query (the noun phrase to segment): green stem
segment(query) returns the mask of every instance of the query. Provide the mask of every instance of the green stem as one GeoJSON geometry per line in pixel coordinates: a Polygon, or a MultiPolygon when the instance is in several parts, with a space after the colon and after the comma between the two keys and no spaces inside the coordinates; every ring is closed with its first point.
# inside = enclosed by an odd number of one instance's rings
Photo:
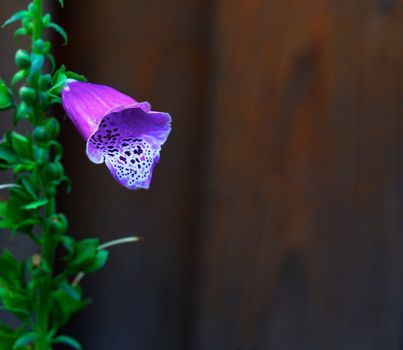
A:
{"type": "MultiPolygon", "coordinates": [[[[37,350],[48,350],[49,346],[47,337],[49,330],[49,323],[51,308],[52,307],[51,302],[53,266],[55,250],[56,247],[55,242],[45,222],[45,224],[42,229],[42,262],[49,270],[49,274],[44,279],[39,289],[38,301],[37,320],[38,329],[40,333],[40,338],[38,339],[37,350]]],[[[54,207],[53,203],[48,203],[45,214],[45,218],[51,216],[54,212],[54,207]]],[[[50,201],[54,202],[54,197],[50,201]]]]}
{"type": "MultiPolygon", "coordinates": [[[[50,195],[48,191],[43,167],[38,167],[38,174],[41,181],[42,195],[48,199],[48,203],[43,214],[43,221],[41,239],[41,254],[42,260],[41,264],[48,269],[49,273],[43,279],[38,289],[36,314],[37,330],[40,336],[34,345],[36,350],[49,350],[48,338],[48,334],[50,327],[50,318],[52,294],[52,281],[54,258],[56,246],[56,242],[49,229],[48,220],[55,212],[55,200],[54,195],[50,195]]],[[[36,14],[33,21],[33,26],[32,45],[36,41],[42,38],[43,32],[42,15],[43,17],[43,4],[42,0],[32,0],[36,7],[36,14]]],[[[33,126],[36,127],[44,121],[45,114],[38,98],[36,107],[34,110],[33,126]]],[[[37,89],[37,82],[38,76],[35,76],[29,83],[33,89],[37,89]]]]}
{"type": "Polygon", "coordinates": [[[42,21],[43,9],[43,5],[42,0],[35,0],[32,2],[36,5],[37,11],[34,21],[33,35],[32,36],[33,42],[38,39],[42,37],[43,30],[42,21]]]}
{"type": "Polygon", "coordinates": [[[50,314],[52,306],[51,302],[52,298],[53,273],[53,269],[55,253],[57,243],[49,229],[48,219],[55,214],[55,197],[46,193],[46,185],[45,180],[42,175],[42,185],[43,195],[48,195],[48,203],[46,206],[44,214],[41,240],[42,238],[42,250],[41,254],[42,258],[42,263],[49,270],[49,274],[45,277],[40,286],[38,295],[37,324],[40,335],[36,346],[36,350],[49,350],[48,335],[50,327],[50,314]]]}

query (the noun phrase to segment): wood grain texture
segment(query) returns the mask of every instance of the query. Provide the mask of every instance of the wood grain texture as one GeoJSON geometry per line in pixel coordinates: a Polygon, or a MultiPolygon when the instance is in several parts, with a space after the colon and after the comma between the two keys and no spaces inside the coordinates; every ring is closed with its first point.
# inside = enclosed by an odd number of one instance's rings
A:
{"type": "Polygon", "coordinates": [[[403,131],[402,127],[403,47],[398,44],[403,36],[403,15],[401,2],[287,0],[274,2],[266,0],[221,1],[216,2],[213,94],[215,98],[213,109],[214,124],[209,151],[206,212],[202,234],[204,238],[199,297],[199,319],[193,345],[197,350],[372,349],[401,349],[403,279],[403,200],[403,131]]]}
{"type": "Polygon", "coordinates": [[[86,0],[78,2],[67,2],[59,19],[70,35],[70,45],[59,52],[59,59],[71,69],[84,74],[92,82],[110,85],[140,101],[148,100],[154,109],[170,112],[173,119],[173,130],[161,154],[161,160],[155,170],[150,191],[130,192],[115,183],[105,166],[96,166],[87,161],[84,151],[84,143],[68,121],[64,124],[63,141],[66,147],[66,171],[73,179],[74,189],[71,195],[62,199],[61,204],[71,219],[71,232],[76,232],[78,237],[100,236],[103,241],[131,234],[143,236],[146,240],[136,246],[119,247],[112,250],[110,260],[106,270],[85,280],[88,294],[94,298],[94,304],[75,321],[74,335],[83,341],[84,348],[101,350],[120,349],[189,349],[190,305],[193,258],[194,218],[196,214],[199,177],[199,125],[204,116],[206,68],[208,16],[202,0],[188,2],[158,0],[144,1],[114,0],[112,7],[109,0],[86,0]]]}

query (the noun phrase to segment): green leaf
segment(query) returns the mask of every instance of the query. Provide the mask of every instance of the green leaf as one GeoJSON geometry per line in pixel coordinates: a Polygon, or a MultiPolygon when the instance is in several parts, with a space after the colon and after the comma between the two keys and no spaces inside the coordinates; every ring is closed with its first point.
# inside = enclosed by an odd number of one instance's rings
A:
{"type": "Polygon", "coordinates": [[[0,299],[6,310],[14,309],[27,310],[30,308],[30,299],[24,289],[25,278],[25,271],[24,264],[20,262],[5,248],[0,258],[0,299]]]}
{"type": "Polygon", "coordinates": [[[31,14],[27,11],[19,11],[15,13],[1,26],[4,27],[12,23],[22,19],[31,17],[31,14]]]}
{"type": "Polygon", "coordinates": [[[15,331],[10,327],[4,324],[0,323],[0,350],[8,350],[12,349],[14,345],[16,340],[19,336],[20,331],[15,331]]]}
{"type": "Polygon", "coordinates": [[[24,319],[31,314],[31,298],[25,293],[21,290],[17,292],[18,291],[11,290],[6,287],[0,287],[0,300],[2,305],[2,309],[12,313],[21,319],[24,319]]]}
{"type": "Polygon", "coordinates": [[[18,164],[14,167],[13,168],[13,174],[16,175],[20,174],[21,173],[28,172],[32,171],[35,167],[35,163],[26,163],[22,164],[18,164]]]}
{"type": "Polygon", "coordinates": [[[29,210],[33,210],[45,205],[48,203],[48,199],[41,199],[22,206],[22,209],[29,210]]]}
{"type": "Polygon", "coordinates": [[[10,307],[0,306],[0,311],[3,311],[11,313],[21,320],[27,320],[27,319],[31,314],[31,312],[24,309],[19,308],[15,307],[10,307]]]}
{"type": "Polygon", "coordinates": [[[63,9],[64,6],[64,1],[62,0],[58,0],[58,1],[63,9]]]}
{"type": "Polygon", "coordinates": [[[81,296],[77,289],[75,288],[66,281],[65,282],[61,284],[61,288],[73,299],[80,302],[81,296]]]}
{"type": "Polygon", "coordinates": [[[67,268],[70,272],[75,273],[82,272],[80,271],[86,272],[88,266],[90,266],[95,260],[98,252],[99,240],[95,239],[85,239],[75,243],[73,254],[68,258],[68,264],[67,268]]]}
{"type": "Polygon", "coordinates": [[[12,108],[13,102],[12,97],[9,90],[3,80],[0,77],[0,110],[5,110],[10,108],[11,106],[12,108]]]}
{"type": "Polygon", "coordinates": [[[63,45],[66,45],[68,42],[68,36],[64,29],[60,26],[55,23],[51,22],[50,22],[48,26],[48,27],[53,29],[60,35],[61,35],[64,41],[63,45]]]}
{"type": "Polygon", "coordinates": [[[12,79],[11,84],[11,86],[14,90],[16,85],[16,84],[22,80],[27,77],[28,73],[28,71],[26,70],[21,70],[15,74],[12,79]]]}
{"type": "Polygon", "coordinates": [[[11,140],[12,146],[15,152],[20,158],[29,160],[33,159],[33,152],[32,143],[29,138],[20,134],[14,131],[11,135],[11,140]]]}
{"type": "Polygon", "coordinates": [[[53,85],[48,91],[48,93],[53,94],[53,93],[57,94],[54,96],[59,97],[60,95],[62,90],[66,84],[67,77],[63,74],[59,74],[58,77],[56,84],[53,85]]]}
{"type": "Polygon", "coordinates": [[[37,197],[35,190],[32,184],[30,179],[26,177],[23,177],[21,181],[21,183],[25,189],[31,196],[34,199],[38,198],[37,197]]]}
{"type": "Polygon", "coordinates": [[[0,350],[7,350],[11,349],[15,342],[16,338],[16,336],[12,328],[11,328],[6,325],[1,324],[0,327],[0,350]]]}
{"type": "Polygon", "coordinates": [[[29,332],[19,337],[15,343],[12,349],[15,350],[24,349],[27,345],[31,344],[36,340],[39,338],[39,334],[35,332],[29,332]]]}
{"type": "Polygon", "coordinates": [[[75,243],[73,251],[67,258],[67,268],[66,268],[69,273],[77,273],[81,272],[88,273],[98,270],[104,266],[107,260],[109,255],[108,251],[99,249],[99,239],[85,239],[75,243]]]}
{"type": "Polygon", "coordinates": [[[61,76],[65,75],[66,69],[67,68],[63,65],[61,65],[54,74],[53,77],[52,83],[55,84],[59,82],[61,76]]]}
{"type": "Polygon", "coordinates": [[[12,188],[10,191],[10,199],[12,197],[19,201],[21,205],[23,205],[28,203],[32,200],[31,199],[29,195],[24,189],[16,188],[12,188]]]}
{"type": "Polygon", "coordinates": [[[18,231],[26,233],[31,233],[33,226],[37,224],[37,218],[33,218],[31,213],[29,211],[22,209],[22,206],[28,204],[31,200],[30,196],[25,190],[21,190],[17,188],[11,188],[9,192],[11,197],[6,201],[1,202],[0,209],[0,228],[3,228],[11,230],[14,233],[18,231]]]}
{"type": "Polygon", "coordinates": [[[14,164],[17,160],[17,158],[15,154],[12,150],[10,150],[7,144],[3,143],[1,144],[0,145],[0,160],[1,160],[10,165],[14,164]]]}
{"type": "Polygon", "coordinates": [[[13,230],[14,232],[21,231],[30,231],[31,228],[36,225],[40,223],[41,222],[37,219],[29,218],[14,225],[13,230]]]}
{"type": "Polygon", "coordinates": [[[94,272],[100,269],[106,264],[109,254],[110,253],[106,250],[98,250],[98,252],[95,258],[92,263],[87,266],[86,267],[84,272],[88,273],[89,272],[94,272]]]}
{"type": "Polygon", "coordinates": [[[81,75],[71,71],[67,71],[66,74],[66,75],[68,78],[80,81],[86,82],[87,80],[85,76],[83,75],[81,75]]]}
{"type": "Polygon", "coordinates": [[[0,257],[0,288],[2,288],[6,291],[14,290],[17,291],[21,289],[24,283],[24,268],[23,264],[15,259],[15,258],[8,250],[4,249],[2,254],[0,257]]]}
{"type": "Polygon", "coordinates": [[[52,318],[54,322],[55,330],[67,323],[71,316],[79,311],[89,304],[91,302],[88,300],[81,300],[81,288],[77,285],[74,290],[79,294],[80,300],[73,299],[62,287],[52,293],[53,301],[52,314],[52,318]]]}
{"type": "Polygon", "coordinates": [[[19,36],[27,35],[28,33],[27,29],[22,27],[20,28],[19,28],[16,30],[15,31],[13,37],[14,35],[14,39],[15,38],[19,36]]]}
{"type": "Polygon", "coordinates": [[[61,242],[66,250],[70,253],[72,253],[74,249],[74,246],[75,242],[73,238],[69,236],[65,235],[59,237],[60,242],[61,242]]]}
{"type": "Polygon", "coordinates": [[[54,339],[53,342],[55,344],[64,344],[69,346],[73,348],[73,349],[80,350],[82,349],[81,345],[78,342],[78,341],[73,338],[69,336],[61,335],[54,339]]]}

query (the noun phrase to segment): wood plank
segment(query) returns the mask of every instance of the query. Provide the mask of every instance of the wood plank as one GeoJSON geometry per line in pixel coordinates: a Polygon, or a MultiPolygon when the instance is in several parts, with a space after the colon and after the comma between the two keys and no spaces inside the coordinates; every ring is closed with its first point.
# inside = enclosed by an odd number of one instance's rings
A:
{"type": "Polygon", "coordinates": [[[194,219],[196,211],[199,174],[199,135],[205,100],[207,17],[203,0],[189,2],[157,0],[140,1],[120,0],[112,1],[87,0],[78,2],[66,2],[65,9],[60,14],[60,20],[70,35],[70,45],[59,52],[59,59],[71,69],[85,74],[90,81],[110,85],[131,95],[139,101],[148,100],[155,109],[171,112],[173,119],[173,131],[161,154],[161,160],[154,173],[150,191],[131,192],[116,185],[105,167],[90,164],[84,153],[84,144],[68,122],[64,124],[63,142],[66,146],[66,171],[74,180],[74,192],[60,203],[71,218],[71,232],[80,237],[98,235],[104,241],[130,234],[145,236],[145,241],[137,246],[116,248],[111,253],[110,262],[105,270],[85,281],[88,293],[93,297],[95,303],[76,320],[74,332],[87,349],[188,349],[187,330],[190,326],[190,295],[188,291],[191,286],[194,219]]]}
{"type": "Polygon", "coordinates": [[[290,0],[275,2],[265,0],[217,1],[214,60],[214,130],[210,150],[205,223],[202,231],[204,239],[199,298],[199,328],[195,335],[194,349],[206,350],[317,349],[399,349],[401,334],[403,221],[402,133],[403,49],[399,43],[403,35],[402,3],[389,2],[290,0]]]}

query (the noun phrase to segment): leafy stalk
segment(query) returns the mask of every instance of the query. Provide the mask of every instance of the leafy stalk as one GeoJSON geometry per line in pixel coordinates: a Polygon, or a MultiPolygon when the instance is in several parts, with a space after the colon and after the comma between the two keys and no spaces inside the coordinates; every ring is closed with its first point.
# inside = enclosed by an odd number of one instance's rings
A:
{"type": "MultiPolygon", "coordinates": [[[[75,276],[96,271],[104,265],[109,253],[100,245],[98,239],[85,239],[78,242],[66,234],[68,225],[66,217],[56,209],[56,196],[62,183],[69,185],[70,181],[65,175],[61,161],[62,153],[62,145],[56,140],[60,130],[59,120],[47,114],[51,105],[60,103],[60,94],[68,78],[83,79],[83,77],[68,71],[62,66],[55,72],[46,63],[54,64],[54,59],[51,53],[51,44],[43,38],[46,28],[56,30],[67,41],[67,35],[61,27],[51,21],[51,15],[44,12],[42,0],[33,0],[26,10],[19,11],[10,17],[3,26],[19,22],[20,26],[14,33],[15,37],[25,36],[30,39],[30,50],[20,49],[16,52],[15,61],[18,69],[8,86],[0,77],[0,110],[13,110],[14,128],[5,133],[0,143],[0,169],[12,172],[15,183],[0,185],[0,189],[9,195],[0,198],[0,228],[9,230],[12,238],[17,234],[22,235],[31,240],[37,245],[39,253],[22,261],[18,261],[9,250],[4,250],[0,258],[0,308],[15,315],[21,322],[16,329],[0,322],[0,350],[17,350],[21,349],[50,350],[54,344],[64,344],[74,349],[81,349],[80,344],[71,337],[60,334],[60,330],[69,320],[72,315],[87,305],[89,301],[83,297],[80,286],[74,280],[75,276]],[[29,132],[19,132],[19,125],[23,120],[33,126],[29,132]],[[54,271],[57,250],[58,264],[62,266],[59,272],[54,271]]],[[[62,7],[64,1],[58,0],[62,7]]]]}

